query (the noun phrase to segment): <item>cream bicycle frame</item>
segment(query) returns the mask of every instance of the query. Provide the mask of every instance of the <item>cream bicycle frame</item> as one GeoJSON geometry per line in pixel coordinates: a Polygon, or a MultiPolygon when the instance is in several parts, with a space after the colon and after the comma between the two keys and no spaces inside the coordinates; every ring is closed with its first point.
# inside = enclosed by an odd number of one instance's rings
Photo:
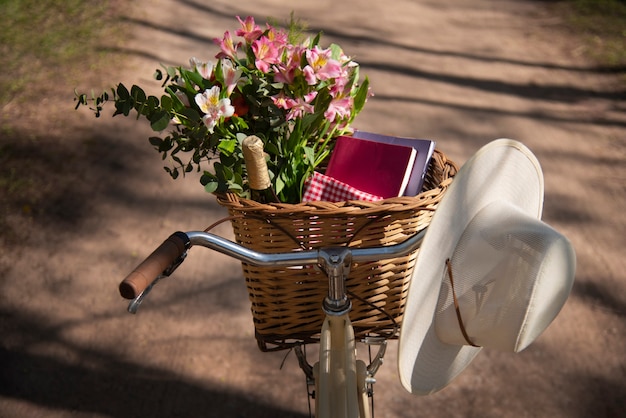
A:
{"type": "Polygon", "coordinates": [[[315,410],[317,418],[371,418],[371,413],[368,401],[366,382],[367,369],[364,362],[356,359],[356,347],[354,333],[349,317],[347,313],[340,315],[327,315],[324,321],[321,332],[319,362],[313,367],[317,393],[315,410]]]}

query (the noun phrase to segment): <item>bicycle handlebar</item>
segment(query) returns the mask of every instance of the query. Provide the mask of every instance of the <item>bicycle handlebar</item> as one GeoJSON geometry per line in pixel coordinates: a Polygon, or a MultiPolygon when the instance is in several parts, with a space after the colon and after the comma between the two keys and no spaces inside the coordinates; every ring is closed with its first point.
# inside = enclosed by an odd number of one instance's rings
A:
{"type": "MultiPolygon", "coordinates": [[[[305,265],[318,263],[321,253],[324,249],[282,253],[262,253],[249,249],[227,239],[205,232],[193,231],[188,233],[178,232],[174,233],[166,240],[121,282],[119,286],[120,295],[127,299],[136,299],[157,277],[168,276],[183,260],[187,251],[191,246],[198,245],[214,250],[249,264],[260,266],[276,266],[285,267],[305,265]]],[[[413,251],[419,247],[427,230],[423,229],[402,243],[389,246],[350,249],[352,262],[364,262],[403,256],[413,251]]]]}
{"type": "Polygon", "coordinates": [[[158,247],[119,284],[119,291],[121,296],[127,299],[134,299],[139,295],[152,283],[154,279],[160,275],[168,275],[167,270],[179,260],[190,246],[190,242],[188,236],[181,232],[175,232],[158,247]]]}

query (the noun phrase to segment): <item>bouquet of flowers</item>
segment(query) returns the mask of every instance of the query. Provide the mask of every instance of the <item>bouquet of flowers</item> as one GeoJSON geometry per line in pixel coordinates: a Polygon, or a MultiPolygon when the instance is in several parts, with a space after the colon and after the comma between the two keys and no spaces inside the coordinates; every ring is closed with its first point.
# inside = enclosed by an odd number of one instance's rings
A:
{"type": "Polygon", "coordinates": [[[157,70],[154,77],[161,81],[165,93],[159,98],[148,94],[136,84],[129,89],[122,84],[89,100],[85,94],[77,94],[78,106],[90,104],[98,117],[105,103],[113,100],[115,104],[115,115],[129,116],[134,110],[138,117],[145,117],[155,132],[170,131],[165,135],[151,137],[149,141],[169,164],[164,168],[174,178],[194,170],[202,171],[201,181],[207,192],[232,192],[244,197],[250,197],[241,145],[246,136],[255,135],[262,139],[274,191],[283,203],[300,203],[304,182],[332,151],[335,137],[352,132],[350,126],[370,95],[367,78],[360,82],[359,65],[343,53],[340,47],[334,44],[325,49],[320,46],[321,33],[311,38],[304,38],[301,26],[293,18],[286,29],[268,23],[264,29],[258,26],[252,17],[237,18],[241,26],[233,34],[227,30],[222,38],[214,40],[220,48],[213,62],[191,58],[189,67],[170,67],[157,70]],[[212,162],[212,170],[203,169],[206,162],[212,162]]]}

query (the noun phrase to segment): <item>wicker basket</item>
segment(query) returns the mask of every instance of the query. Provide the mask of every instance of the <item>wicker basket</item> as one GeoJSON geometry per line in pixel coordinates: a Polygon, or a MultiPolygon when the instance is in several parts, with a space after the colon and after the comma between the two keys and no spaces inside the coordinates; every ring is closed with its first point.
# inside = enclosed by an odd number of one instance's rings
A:
{"type": "MultiPolygon", "coordinates": [[[[323,202],[312,202],[297,204],[262,204],[230,194],[217,196],[218,203],[228,209],[236,241],[246,247],[265,253],[297,251],[335,245],[347,245],[351,247],[365,247],[400,243],[416,232],[428,226],[434,210],[445,192],[457,170],[457,166],[436,149],[425,180],[423,192],[417,196],[391,198],[376,202],[352,201],[335,203],[323,202]]],[[[298,344],[318,341],[324,314],[321,307],[328,290],[328,278],[315,265],[299,268],[255,267],[242,262],[259,348],[264,351],[279,350],[298,344]]],[[[357,338],[373,333],[395,333],[402,318],[409,283],[417,251],[408,256],[352,266],[347,284],[353,305],[350,315],[357,338]]]]}

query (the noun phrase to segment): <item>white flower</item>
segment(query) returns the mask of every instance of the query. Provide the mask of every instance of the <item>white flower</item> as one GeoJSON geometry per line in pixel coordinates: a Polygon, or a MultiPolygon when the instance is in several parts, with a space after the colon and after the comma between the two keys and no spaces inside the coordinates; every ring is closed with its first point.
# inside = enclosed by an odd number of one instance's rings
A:
{"type": "Polygon", "coordinates": [[[206,62],[201,61],[195,57],[190,58],[190,63],[193,69],[199,73],[204,79],[210,79],[213,73],[214,68],[214,64],[210,61],[206,62]]]}
{"type": "Polygon", "coordinates": [[[231,117],[234,113],[235,109],[231,104],[230,99],[226,98],[220,99],[220,87],[216,86],[196,95],[194,100],[200,109],[205,115],[202,119],[205,124],[211,133],[213,133],[214,128],[221,118],[231,117]]]}

